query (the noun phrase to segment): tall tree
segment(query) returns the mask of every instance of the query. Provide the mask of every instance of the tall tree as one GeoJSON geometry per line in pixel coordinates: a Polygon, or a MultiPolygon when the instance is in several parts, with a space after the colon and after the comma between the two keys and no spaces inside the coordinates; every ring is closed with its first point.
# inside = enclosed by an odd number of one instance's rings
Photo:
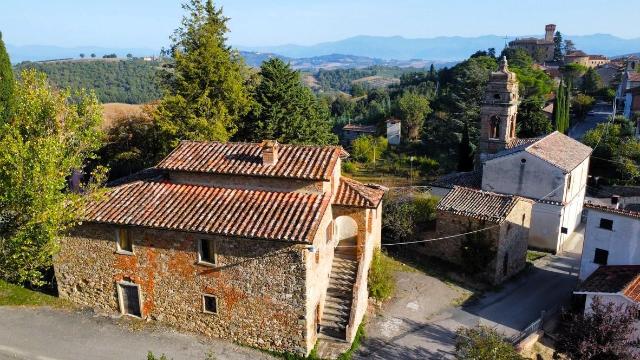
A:
{"type": "Polygon", "coordinates": [[[12,109],[14,81],[13,70],[11,65],[9,56],[6,50],[4,42],[2,38],[2,34],[0,31],[0,121],[8,118],[12,109]]]}
{"type": "Polygon", "coordinates": [[[597,93],[603,86],[601,78],[597,71],[593,68],[589,68],[584,75],[582,81],[581,88],[586,94],[593,95],[597,93]]]}
{"type": "Polygon", "coordinates": [[[458,171],[469,171],[473,170],[474,164],[474,155],[469,133],[469,127],[467,122],[465,122],[461,141],[458,147],[458,171]]]}
{"type": "Polygon", "coordinates": [[[540,136],[545,135],[551,132],[553,128],[551,122],[545,113],[541,111],[541,110],[544,105],[544,100],[538,96],[524,99],[520,104],[518,111],[518,136],[523,138],[540,136]]]}
{"type": "Polygon", "coordinates": [[[639,310],[637,306],[620,304],[606,303],[596,297],[585,313],[573,314],[566,314],[568,320],[562,323],[558,332],[559,338],[556,344],[556,353],[562,354],[571,360],[626,360],[637,359],[640,354],[640,342],[635,327],[639,310]]]}
{"type": "Polygon", "coordinates": [[[425,96],[410,92],[406,92],[398,99],[398,105],[401,115],[401,119],[409,140],[418,140],[426,118],[432,111],[429,105],[429,99],[425,96]]]}
{"type": "Polygon", "coordinates": [[[311,90],[302,84],[299,72],[292,69],[289,65],[277,58],[272,58],[261,65],[259,76],[259,83],[256,87],[253,96],[256,105],[243,122],[241,130],[236,138],[244,140],[260,141],[266,139],[274,139],[284,143],[313,144],[323,145],[337,142],[337,138],[331,131],[331,126],[328,109],[320,103],[311,90]]]}
{"type": "Polygon", "coordinates": [[[247,76],[240,56],[232,51],[226,43],[227,26],[228,18],[224,17],[221,9],[216,8],[211,0],[191,0],[182,6],[188,14],[183,17],[181,25],[172,36],[172,44],[169,52],[174,61],[168,63],[161,73],[162,84],[166,92],[159,104],[155,115],[165,138],[166,152],[181,139],[226,141],[237,131],[237,121],[249,111],[251,104],[250,94],[246,86],[247,76]]]}
{"type": "Polygon", "coordinates": [[[56,237],[75,221],[86,197],[65,191],[67,187],[67,177],[75,170],[83,169],[87,159],[92,158],[101,141],[102,108],[93,94],[84,91],[72,92],[55,90],[47,81],[46,76],[33,70],[26,70],[21,73],[19,82],[14,90],[14,109],[10,120],[0,122],[0,222],[0,278],[17,283],[28,281],[34,284],[42,283],[42,271],[51,265],[52,256],[57,248],[56,237]]]}
{"type": "Polygon", "coordinates": [[[557,31],[554,36],[554,49],[553,60],[556,61],[562,61],[564,57],[563,48],[563,41],[562,34],[558,31],[557,31]]]}

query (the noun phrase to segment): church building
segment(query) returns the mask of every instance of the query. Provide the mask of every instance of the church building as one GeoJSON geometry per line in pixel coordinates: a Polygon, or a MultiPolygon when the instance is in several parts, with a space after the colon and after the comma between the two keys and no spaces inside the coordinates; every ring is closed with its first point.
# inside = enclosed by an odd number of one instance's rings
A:
{"type": "Polygon", "coordinates": [[[516,136],[519,96],[516,74],[508,70],[507,58],[502,58],[498,72],[491,73],[484,100],[481,109],[481,128],[476,170],[468,173],[458,173],[442,178],[434,184],[441,194],[456,185],[468,186],[491,192],[514,195],[534,200],[529,236],[529,247],[558,252],[562,252],[564,243],[579,225],[585,194],[591,148],[557,131],[539,138],[520,138],[516,136]]]}

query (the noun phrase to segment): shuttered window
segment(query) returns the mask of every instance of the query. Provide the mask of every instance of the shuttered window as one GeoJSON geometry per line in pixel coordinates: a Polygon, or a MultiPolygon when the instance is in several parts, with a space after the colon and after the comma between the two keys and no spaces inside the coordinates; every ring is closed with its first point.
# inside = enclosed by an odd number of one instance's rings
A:
{"type": "Polygon", "coordinates": [[[118,285],[120,290],[122,313],[128,315],[139,317],[141,317],[140,300],[139,288],[136,284],[132,284],[121,283],[118,285]]]}

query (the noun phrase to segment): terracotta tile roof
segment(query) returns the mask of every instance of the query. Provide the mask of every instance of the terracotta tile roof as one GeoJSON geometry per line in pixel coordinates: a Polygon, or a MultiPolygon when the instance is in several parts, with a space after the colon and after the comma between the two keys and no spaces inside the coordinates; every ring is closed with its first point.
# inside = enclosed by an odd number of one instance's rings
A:
{"type": "Polygon", "coordinates": [[[311,146],[279,144],[278,153],[278,162],[274,165],[262,165],[261,145],[257,143],[230,143],[182,141],[179,146],[157,165],[156,169],[207,173],[289,178],[315,180],[329,180],[339,157],[348,155],[340,146],[311,146]]]}
{"type": "Polygon", "coordinates": [[[628,81],[635,82],[640,82],[640,72],[639,72],[632,71],[628,72],[628,81]]]}
{"type": "Polygon", "coordinates": [[[343,127],[343,131],[347,131],[358,132],[376,134],[377,130],[376,126],[370,125],[352,124],[348,124],[343,127]]]}
{"type": "Polygon", "coordinates": [[[345,206],[371,208],[377,208],[386,190],[386,189],[380,186],[372,185],[366,185],[351,179],[345,177],[341,177],[340,182],[333,204],[345,206]]]}
{"type": "Polygon", "coordinates": [[[287,193],[250,190],[242,190],[152,181],[138,181],[109,189],[104,199],[90,203],[85,210],[84,221],[93,222],[147,227],[192,232],[296,242],[312,242],[316,231],[330,200],[329,194],[306,194],[293,192],[287,193]]]}
{"type": "Polygon", "coordinates": [[[513,154],[521,151],[525,151],[567,172],[571,171],[591,155],[591,148],[561,133],[556,131],[543,137],[527,139],[517,139],[513,141],[513,147],[488,156],[486,161],[500,157],[513,154]]]}
{"type": "Polygon", "coordinates": [[[640,218],[640,212],[622,209],[617,209],[609,206],[605,206],[600,204],[596,204],[591,202],[585,202],[584,205],[585,208],[592,209],[596,210],[610,213],[620,215],[636,218],[640,218]]]}
{"type": "Polygon", "coordinates": [[[458,172],[445,175],[432,182],[430,185],[434,187],[447,188],[453,188],[454,186],[458,186],[477,189],[480,189],[482,184],[482,169],[468,172],[458,172]]]}
{"type": "Polygon", "coordinates": [[[586,279],[580,286],[576,292],[579,293],[594,293],[621,294],[636,302],[640,302],[640,265],[613,265],[611,266],[601,266],[586,279]]]}
{"type": "Polygon", "coordinates": [[[438,210],[443,211],[450,212],[455,214],[499,223],[505,220],[517,202],[524,199],[516,196],[500,194],[456,186],[446,196],[442,198],[437,207],[438,210]]]}
{"type": "Polygon", "coordinates": [[[515,138],[510,141],[506,146],[505,149],[514,149],[522,146],[531,144],[541,139],[541,137],[536,137],[538,138],[515,138]]]}
{"type": "Polygon", "coordinates": [[[527,147],[526,151],[552,164],[565,171],[569,172],[575,168],[591,155],[591,148],[563,134],[556,131],[544,137],[540,140],[527,147]]]}

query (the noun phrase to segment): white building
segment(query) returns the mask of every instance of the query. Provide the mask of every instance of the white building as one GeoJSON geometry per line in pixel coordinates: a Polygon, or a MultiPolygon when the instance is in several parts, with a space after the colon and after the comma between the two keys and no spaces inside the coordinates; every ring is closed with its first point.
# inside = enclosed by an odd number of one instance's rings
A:
{"type": "Polygon", "coordinates": [[[533,207],[528,246],[562,253],[564,242],[574,231],[579,224],[585,194],[591,148],[558,132],[538,138],[523,139],[516,136],[518,102],[519,104],[518,87],[515,73],[508,70],[506,59],[502,59],[499,71],[492,73],[486,91],[481,111],[481,123],[479,151],[477,159],[478,169],[472,172],[454,174],[440,179],[432,184],[432,189],[436,192],[444,194],[454,185],[471,186],[475,181],[482,190],[525,197],[537,201],[533,207]]]}
{"type": "Polygon", "coordinates": [[[640,86],[640,73],[632,69],[627,69],[624,73],[616,94],[617,99],[624,102],[624,106],[623,115],[628,118],[630,118],[632,114],[633,94],[630,90],[640,86]]]}
{"type": "Polygon", "coordinates": [[[389,145],[399,145],[401,140],[401,122],[399,119],[391,118],[386,121],[386,134],[389,145]]]}
{"type": "Polygon", "coordinates": [[[640,212],[619,209],[611,207],[586,203],[587,219],[579,279],[584,281],[601,266],[612,265],[640,265],[640,212]]]}

